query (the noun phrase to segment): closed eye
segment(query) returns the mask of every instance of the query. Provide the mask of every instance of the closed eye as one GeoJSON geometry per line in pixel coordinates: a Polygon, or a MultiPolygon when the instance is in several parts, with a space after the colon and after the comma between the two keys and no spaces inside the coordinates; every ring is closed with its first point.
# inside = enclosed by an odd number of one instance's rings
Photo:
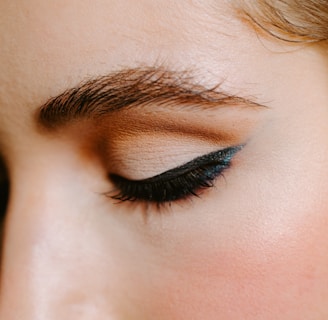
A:
{"type": "Polygon", "coordinates": [[[221,175],[229,166],[233,157],[243,146],[235,146],[207,154],[196,158],[178,167],[171,169],[160,174],[143,180],[130,180],[115,174],[110,174],[109,177],[115,187],[113,191],[107,194],[113,199],[121,201],[129,201],[153,203],[160,205],[188,198],[192,196],[198,196],[201,190],[212,187],[215,179],[221,175]]]}

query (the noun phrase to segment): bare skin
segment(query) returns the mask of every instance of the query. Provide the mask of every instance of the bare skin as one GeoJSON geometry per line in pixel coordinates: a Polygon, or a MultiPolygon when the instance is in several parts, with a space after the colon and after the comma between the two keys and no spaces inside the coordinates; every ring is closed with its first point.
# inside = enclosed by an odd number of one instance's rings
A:
{"type": "Polygon", "coordinates": [[[328,125],[328,73],[327,58],[316,46],[293,46],[260,36],[238,19],[225,1],[125,1],[3,0],[0,5],[0,151],[11,187],[4,231],[1,277],[0,319],[17,320],[53,319],[170,320],[193,319],[198,320],[237,319],[324,320],[328,318],[328,125]],[[230,105],[205,109],[200,106],[185,108],[153,102],[142,108],[137,106],[99,118],[70,120],[54,129],[39,121],[40,109],[47,101],[86,81],[114,75],[126,70],[149,70],[153,68],[189,74],[192,82],[205,88],[217,88],[222,92],[251,101],[249,106],[236,100],[230,105]],[[104,194],[115,187],[108,175],[117,174],[132,180],[149,178],[210,152],[237,145],[244,146],[232,158],[230,168],[214,181],[215,187],[202,190],[199,198],[193,196],[164,205],[159,211],[156,205],[127,201],[119,203],[104,194]]]}

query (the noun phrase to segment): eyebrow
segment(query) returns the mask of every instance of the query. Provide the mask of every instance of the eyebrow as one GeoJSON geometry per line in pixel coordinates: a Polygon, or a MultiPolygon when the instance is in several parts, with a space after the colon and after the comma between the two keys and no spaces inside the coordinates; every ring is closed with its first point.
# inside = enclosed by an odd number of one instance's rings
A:
{"type": "Polygon", "coordinates": [[[194,107],[198,110],[205,110],[226,106],[234,106],[263,107],[263,105],[249,99],[231,94],[220,90],[220,84],[210,88],[198,84],[189,72],[182,72],[172,71],[159,67],[127,68],[126,69],[93,79],[86,81],[75,87],[67,90],[56,97],[50,99],[38,110],[36,115],[38,124],[42,127],[50,130],[70,124],[80,120],[88,119],[95,120],[111,113],[123,110],[144,107],[149,105],[166,108],[181,109],[194,107]]]}

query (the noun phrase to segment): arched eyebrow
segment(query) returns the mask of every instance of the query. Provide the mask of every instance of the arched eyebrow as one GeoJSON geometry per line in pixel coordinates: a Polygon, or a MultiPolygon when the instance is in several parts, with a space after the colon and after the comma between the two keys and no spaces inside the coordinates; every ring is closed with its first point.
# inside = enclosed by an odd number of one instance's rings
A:
{"type": "Polygon", "coordinates": [[[211,88],[207,88],[202,85],[197,84],[189,72],[182,72],[170,71],[163,68],[147,67],[143,68],[138,68],[124,69],[120,71],[83,82],[78,86],[67,90],[56,97],[52,98],[43,105],[37,112],[37,121],[40,126],[50,130],[77,122],[77,121],[86,119],[95,120],[105,115],[123,110],[148,106],[153,106],[177,109],[191,108],[195,107],[197,110],[201,110],[217,108],[225,106],[234,106],[263,107],[263,105],[246,98],[230,94],[220,90],[220,85],[211,88]]]}

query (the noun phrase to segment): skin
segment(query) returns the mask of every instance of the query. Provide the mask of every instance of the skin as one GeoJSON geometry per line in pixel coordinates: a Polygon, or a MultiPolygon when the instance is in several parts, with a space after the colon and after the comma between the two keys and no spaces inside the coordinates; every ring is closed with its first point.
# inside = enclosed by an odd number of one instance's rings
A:
{"type": "Polygon", "coordinates": [[[316,46],[291,45],[261,36],[237,18],[225,1],[127,1],[2,0],[0,6],[0,151],[6,166],[11,188],[4,229],[1,276],[0,319],[49,319],[144,319],[172,320],[185,319],[254,319],[323,320],[328,318],[328,169],[326,165],[328,158],[328,75],[327,56],[316,46]],[[267,108],[227,108],[205,111],[181,111],[153,105],[147,116],[139,109],[127,111],[125,116],[105,117],[98,123],[88,120],[50,132],[40,129],[35,121],[39,108],[49,99],[87,79],[112,73],[124,68],[155,65],[176,70],[193,70],[195,82],[210,87],[219,83],[225,91],[255,99],[267,108]],[[246,144],[233,160],[231,168],[215,181],[215,188],[204,190],[200,197],[174,203],[158,211],[155,206],[128,202],[118,204],[102,194],[113,188],[107,173],[119,173],[133,179],[150,177],[212,151],[221,149],[232,144],[246,144]],[[193,126],[206,137],[201,139],[182,130],[180,134],[158,130],[166,119],[183,127],[193,126]],[[99,136],[107,142],[108,153],[93,147],[99,136]]]}

